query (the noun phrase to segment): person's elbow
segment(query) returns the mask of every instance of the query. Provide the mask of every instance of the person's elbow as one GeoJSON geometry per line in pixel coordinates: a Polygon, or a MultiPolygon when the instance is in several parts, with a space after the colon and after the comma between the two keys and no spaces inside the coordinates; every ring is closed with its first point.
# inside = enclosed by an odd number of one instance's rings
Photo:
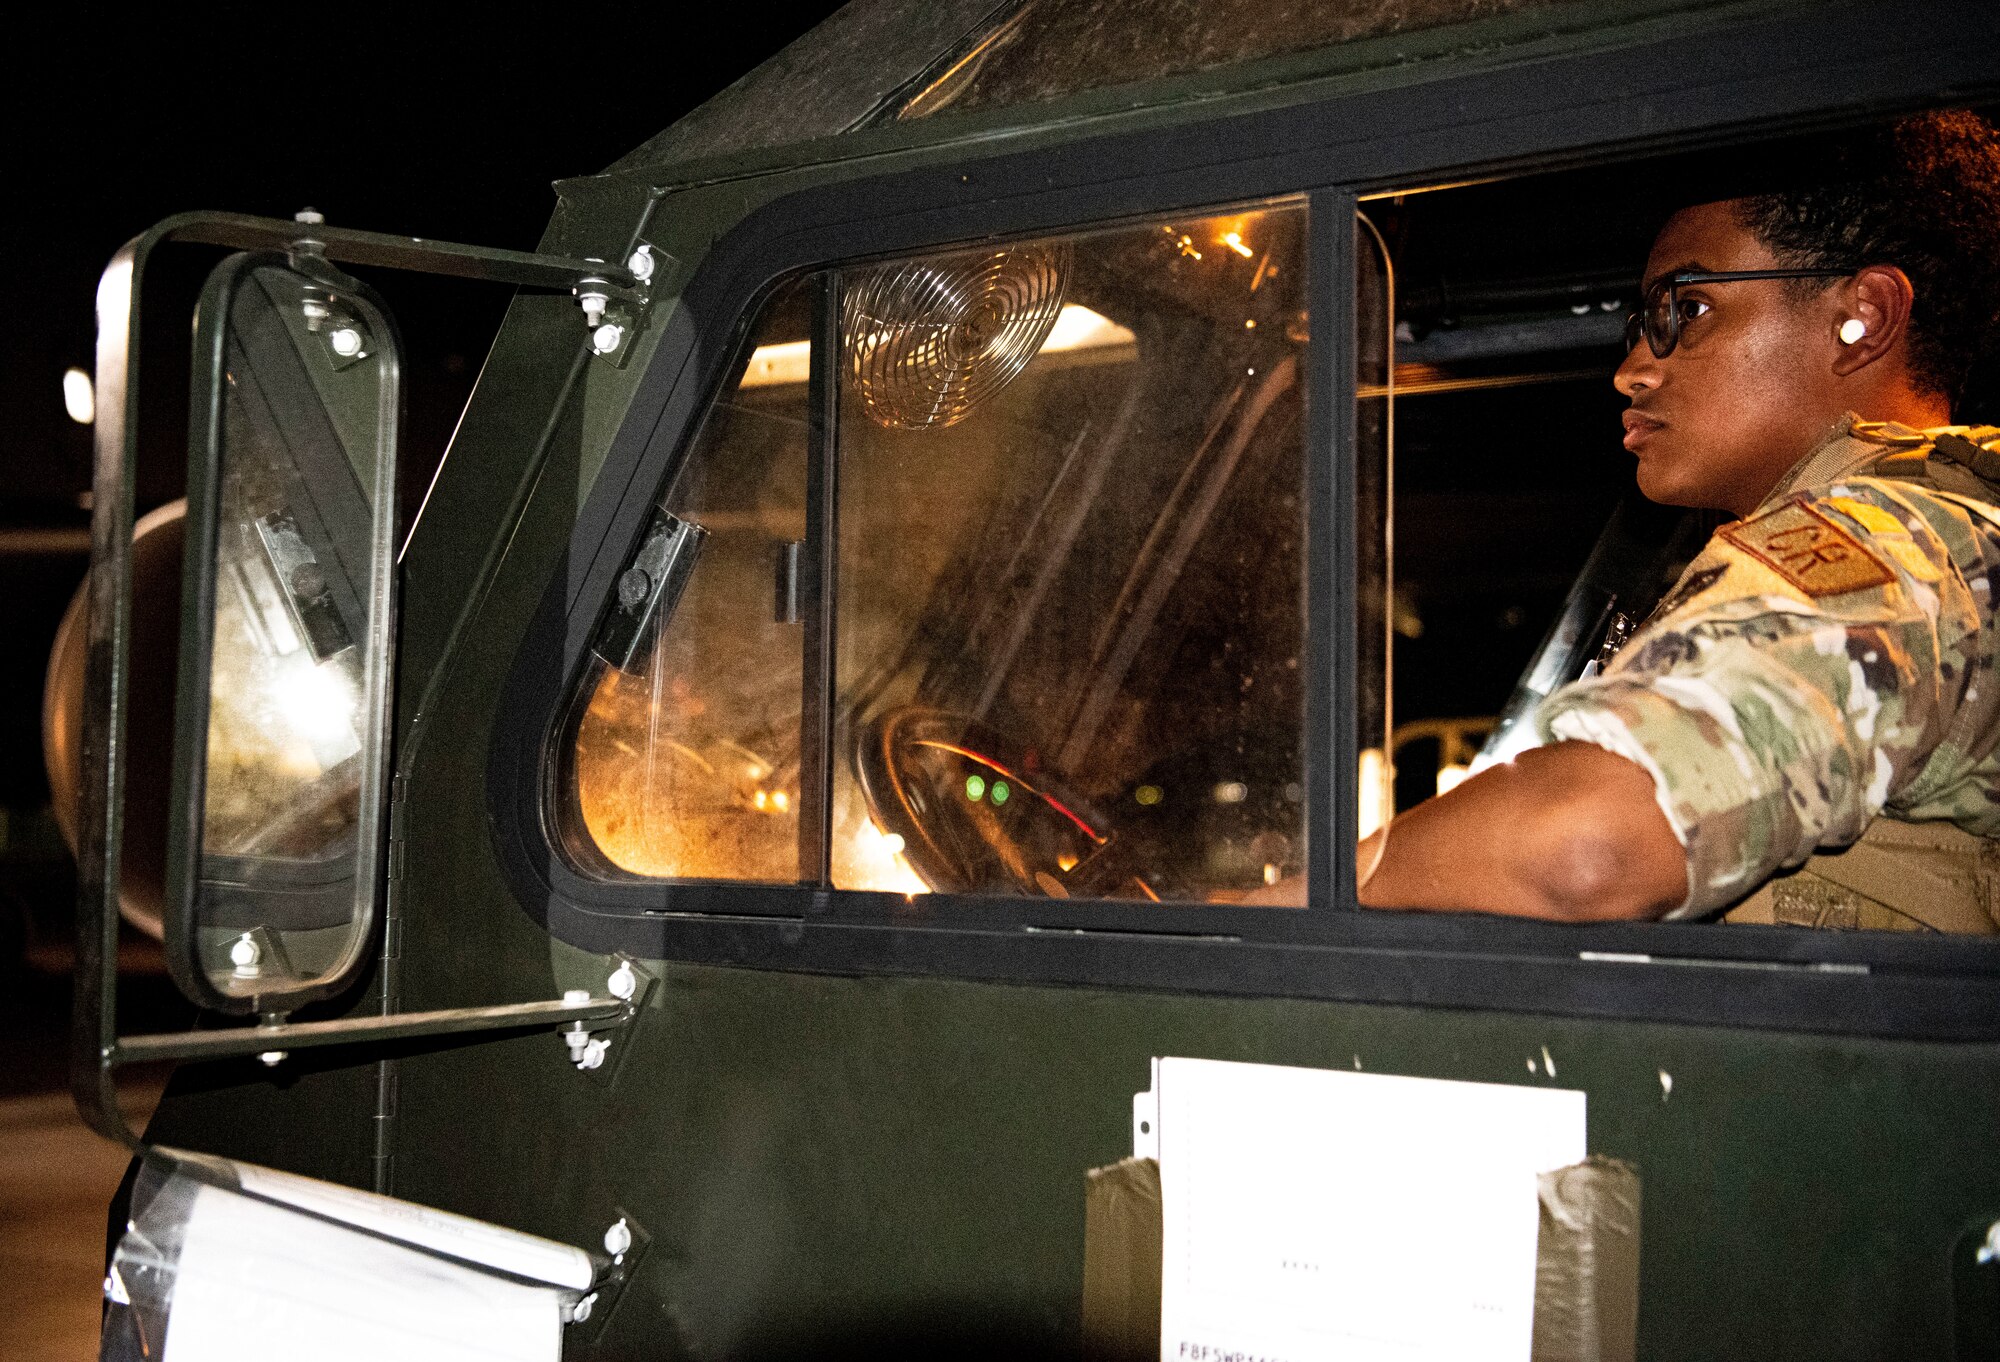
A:
{"type": "Polygon", "coordinates": [[[1531,859],[1523,877],[1539,902],[1537,916],[1577,923],[1659,918],[1680,904],[1686,896],[1686,853],[1653,796],[1652,778],[1640,767],[1620,757],[1593,749],[1587,753],[1593,779],[1574,779],[1582,772],[1549,772],[1566,778],[1551,781],[1520,844],[1531,859]]]}
{"type": "Polygon", "coordinates": [[[1659,917],[1686,899],[1687,861],[1680,841],[1656,800],[1652,777],[1643,766],[1605,749],[1578,741],[1528,751],[1471,777],[1450,791],[1400,815],[1357,849],[1364,872],[1358,897],[1372,908],[1481,912],[1575,922],[1659,917]]]}
{"type": "Polygon", "coordinates": [[[1596,822],[1578,822],[1552,828],[1535,840],[1542,850],[1531,872],[1531,881],[1541,900],[1541,915],[1558,921],[1583,922],[1626,920],[1658,917],[1673,906],[1655,886],[1637,880],[1629,847],[1615,833],[1596,822]]]}

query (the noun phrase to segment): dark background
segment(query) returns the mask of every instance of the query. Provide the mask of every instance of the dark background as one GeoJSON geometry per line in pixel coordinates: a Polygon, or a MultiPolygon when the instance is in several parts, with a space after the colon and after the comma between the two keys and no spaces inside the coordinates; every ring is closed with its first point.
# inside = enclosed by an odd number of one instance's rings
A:
{"type": "MultiPolygon", "coordinates": [[[[828,3],[435,9],[415,18],[398,6],[192,6],[169,22],[87,4],[38,15],[34,37],[18,30],[1,93],[8,207],[0,216],[0,720],[0,1049],[0,1095],[59,1081],[75,870],[49,815],[40,733],[43,676],[56,627],[86,568],[92,432],[64,412],[62,373],[93,366],[95,281],[118,246],[165,216],[189,209],[224,209],[285,218],[310,205],[334,225],[533,250],[555,204],[552,180],[599,171],[838,9],[828,3]]],[[[423,482],[443,452],[508,296],[497,287],[377,276],[408,340],[406,457],[423,482]]],[[[159,350],[149,332],[140,511],[179,493],[188,308],[215,255],[190,250],[164,268],[143,302],[158,320],[159,350]]]]}

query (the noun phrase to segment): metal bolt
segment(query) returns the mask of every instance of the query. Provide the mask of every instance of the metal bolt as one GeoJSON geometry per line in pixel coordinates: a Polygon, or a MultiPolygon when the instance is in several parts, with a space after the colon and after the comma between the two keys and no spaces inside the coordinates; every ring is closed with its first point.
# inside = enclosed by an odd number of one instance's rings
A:
{"type": "Polygon", "coordinates": [[[628,259],[627,268],[641,284],[650,282],[654,274],[656,266],[655,259],[651,252],[650,246],[641,244],[628,259]]]}
{"type": "Polygon", "coordinates": [[[592,1292],[579,1299],[569,1310],[568,1319],[569,1323],[581,1323],[586,1321],[590,1318],[598,1293],[592,1292]]]}
{"type": "Polygon", "coordinates": [[[330,333],[328,339],[330,347],[335,354],[343,358],[353,358],[359,354],[362,348],[363,342],[360,332],[352,327],[341,327],[330,333]]]}
{"type": "Polygon", "coordinates": [[[633,1236],[627,1220],[622,1218],[606,1229],[603,1238],[603,1245],[606,1251],[615,1258],[621,1258],[633,1245],[633,1236]]]}
{"type": "Polygon", "coordinates": [[[622,342],[624,335],[624,328],[614,323],[606,323],[594,327],[591,338],[593,348],[599,355],[607,355],[617,350],[622,342]]]}
{"type": "Polygon", "coordinates": [[[652,585],[650,577],[643,568],[635,566],[626,570],[618,580],[618,596],[621,606],[628,610],[635,609],[647,599],[652,585]]]}
{"type": "Polygon", "coordinates": [[[610,976],[607,982],[608,991],[615,997],[623,1001],[628,1001],[634,996],[637,986],[637,976],[629,961],[620,963],[610,976]]]}
{"type": "Polygon", "coordinates": [[[1989,1227],[1984,1243],[1976,1253],[1976,1262],[1981,1265],[2000,1259],[2000,1222],[1996,1222],[1989,1227]]]}
{"type": "MultiPolygon", "coordinates": [[[[560,1033],[568,1048],[570,1060],[582,1071],[601,1067],[610,1041],[593,1039],[582,1022],[578,1021],[560,1033]]],[[[564,992],[563,1001],[568,1006],[582,1006],[591,1002],[593,995],[586,989],[571,989],[564,992]]]]}
{"type": "Polygon", "coordinates": [[[309,207],[296,212],[294,218],[295,222],[306,225],[324,225],[324,216],[318,211],[309,207]]]}
{"type": "Polygon", "coordinates": [[[280,1050],[260,1052],[257,1058],[267,1067],[275,1068],[288,1057],[288,1052],[280,1050]]]}
{"type": "Polygon", "coordinates": [[[600,326],[609,303],[609,297],[602,292],[592,291],[578,292],[578,301],[584,313],[587,326],[594,330],[600,326]]]}
{"type": "Polygon", "coordinates": [[[303,314],[309,331],[317,333],[331,314],[327,305],[320,300],[308,297],[301,304],[303,314]]]}
{"type": "Polygon", "coordinates": [[[233,972],[237,978],[256,978],[260,972],[261,950],[251,934],[246,932],[229,947],[229,959],[234,967],[233,972]]]}

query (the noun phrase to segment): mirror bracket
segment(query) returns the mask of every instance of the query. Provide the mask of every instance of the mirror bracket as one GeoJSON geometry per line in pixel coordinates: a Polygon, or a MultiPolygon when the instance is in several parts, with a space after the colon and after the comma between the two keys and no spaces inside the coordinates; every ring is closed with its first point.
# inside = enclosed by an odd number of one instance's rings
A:
{"type": "MultiPolygon", "coordinates": [[[[132,637],[132,546],[139,418],[140,284],[153,251],[169,242],[278,253],[334,299],[352,284],[331,262],[422,272],[555,292],[602,294],[605,317],[626,328],[605,358],[622,365],[665,258],[643,245],[626,265],[330,227],[310,212],[293,221],[222,212],[194,212],[168,218],[126,244],[108,263],[97,293],[92,551],[86,614],[86,653],[78,812],[78,940],[72,1018],[72,1094],[85,1123],[116,1142],[138,1144],[119,1108],[113,1073],[120,1065],[144,1059],[194,1058],[479,1031],[514,1030],[606,1020],[630,1010],[614,997],[464,1009],[120,1039],[117,1030],[116,979],[132,637]]],[[[364,358],[368,337],[347,355],[338,313],[330,307],[320,329],[334,360],[364,358]]],[[[604,354],[593,332],[588,348],[604,354]]]]}
{"type": "MultiPolygon", "coordinates": [[[[618,271],[606,270],[580,279],[572,291],[582,311],[593,356],[622,369],[635,348],[633,343],[647,318],[655,280],[664,277],[664,267],[674,264],[672,257],[656,252],[651,244],[641,240],[630,255],[621,274],[633,282],[620,282],[618,271]]],[[[603,261],[593,260],[588,263],[602,267],[603,261]]]]}

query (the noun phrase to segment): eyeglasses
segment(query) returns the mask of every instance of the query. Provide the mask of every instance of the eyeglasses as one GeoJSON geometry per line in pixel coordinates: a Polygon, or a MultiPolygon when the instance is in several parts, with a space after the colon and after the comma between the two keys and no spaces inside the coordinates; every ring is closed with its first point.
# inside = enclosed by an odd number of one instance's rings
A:
{"type": "Polygon", "coordinates": [[[1642,308],[1627,315],[1625,342],[1628,353],[1636,347],[1642,334],[1656,358],[1665,359],[1678,346],[1682,317],[1678,289],[1684,285],[1765,279],[1839,278],[1854,273],[1852,268],[1819,268],[1736,271],[1680,271],[1657,281],[1646,290],[1642,308]]]}

